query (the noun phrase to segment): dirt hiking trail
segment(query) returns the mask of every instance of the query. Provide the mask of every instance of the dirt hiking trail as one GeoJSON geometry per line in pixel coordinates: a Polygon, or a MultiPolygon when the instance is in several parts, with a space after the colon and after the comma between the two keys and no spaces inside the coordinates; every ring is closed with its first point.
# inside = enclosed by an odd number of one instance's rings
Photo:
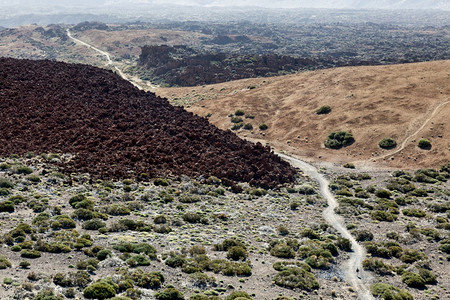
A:
{"type": "Polygon", "coordinates": [[[366,253],[363,247],[357,242],[344,225],[341,217],[335,214],[334,209],[339,205],[329,188],[329,181],[324,176],[319,173],[315,167],[305,162],[290,156],[279,153],[276,154],[282,158],[291,163],[294,167],[298,167],[307,175],[315,180],[319,183],[320,194],[327,200],[328,206],[323,212],[324,219],[344,237],[351,241],[353,252],[350,253],[350,257],[344,270],[345,275],[348,282],[353,288],[358,295],[359,299],[364,300],[374,299],[368,287],[372,279],[370,275],[362,269],[362,262],[365,257],[366,253]]]}

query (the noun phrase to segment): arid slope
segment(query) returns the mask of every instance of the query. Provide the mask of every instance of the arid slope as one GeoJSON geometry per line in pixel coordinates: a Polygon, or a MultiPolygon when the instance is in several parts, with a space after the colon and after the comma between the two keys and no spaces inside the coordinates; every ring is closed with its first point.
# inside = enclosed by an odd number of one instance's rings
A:
{"type": "Polygon", "coordinates": [[[450,121],[450,103],[442,104],[450,100],[450,61],[430,62],[399,65],[368,67],[350,67],[300,73],[295,75],[237,81],[216,85],[191,88],[159,89],[157,93],[176,103],[191,106],[187,109],[202,116],[211,114],[210,121],[219,127],[224,129],[232,127],[229,115],[240,108],[256,118],[243,120],[252,123],[254,130],[239,129],[238,134],[249,139],[267,141],[276,148],[285,150],[311,160],[323,160],[341,163],[347,162],[378,163],[385,166],[410,168],[427,167],[436,167],[450,160],[450,121]],[[329,133],[338,130],[351,131],[356,139],[355,144],[339,150],[326,149],[322,144],[329,133]],[[385,158],[376,158],[396,150],[384,150],[378,147],[378,142],[385,137],[393,137],[398,143],[397,149],[409,137],[405,149],[385,158]],[[423,137],[428,138],[433,145],[428,151],[417,148],[417,141],[423,137]],[[330,105],[332,110],[330,114],[317,115],[315,110],[324,105],[330,105]],[[257,129],[260,123],[268,124],[268,128],[265,132],[257,129]],[[425,122],[430,116],[431,118],[419,132],[412,136],[425,122]],[[433,111],[441,104],[441,108],[432,116],[433,111]]]}

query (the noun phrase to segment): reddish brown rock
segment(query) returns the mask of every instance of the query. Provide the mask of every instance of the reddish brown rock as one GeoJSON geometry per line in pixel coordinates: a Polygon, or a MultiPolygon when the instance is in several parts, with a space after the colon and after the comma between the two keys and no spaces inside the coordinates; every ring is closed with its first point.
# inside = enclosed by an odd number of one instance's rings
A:
{"type": "Polygon", "coordinates": [[[167,100],[137,89],[112,72],[87,65],[66,64],[62,62],[19,60],[0,57],[0,155],[21,154],[31,151],[37,153],[52,152],[73,154],[74,158],[68,163],[60,165],[64,172],[89,172],[93,178],[112,179],[135,177],[142,173],[147,173],[154,177],[171,175],[206,176],[216,175],[230,185],[236,182],[245,182],[264,187],[273,187],[279,184],[294,181],[295,170],[265,147],[242,140],[230,131],[223,131],[208,123],[207,119],[196,116],[179,107],[170,106],[167,100]]]}

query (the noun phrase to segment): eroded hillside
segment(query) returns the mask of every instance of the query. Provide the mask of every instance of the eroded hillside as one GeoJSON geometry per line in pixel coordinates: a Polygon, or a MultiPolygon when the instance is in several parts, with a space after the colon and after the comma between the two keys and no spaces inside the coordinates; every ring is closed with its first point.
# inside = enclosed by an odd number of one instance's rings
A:
{"type": "Polygon", "coordinates": [[[450,96],[450,61],[433,62],[387,66],[365,67],[350,67],[301,73],[293,75],[261,79],[250,79],[215,85],[191,88],[159,89],[157,93],[180,105],[192,105],[188,110],[209,118],[212,123],[224,129],[232,128],[237,123],[241,125],[236,132],[241,136],[254,140],[265,140],[276,148],[285,150],[311,160],[322,160],[342,163],[355,162],[370,162],[395,167],[413,168],[426,166],[437,167],[449,161],[450,157],[449,132],[450,96]],[[329,134],[335,131],[344,131],[353,133],[355,143],[337,150],[325,148],[324,142],[329,134]],[[378,142],[385,138],[393,138],[398,145],[394,148],[385,150],[379,147],[378,142]],[[431,143],[431,148],[425,149],[418,148],[418,140],[426,137],[431,143]],[[317,110],[323,106],[330,106],[331,112],[317,115],[317,110]],[[233,118],[237,110],[245,111],[240,120],[233,118]],[[263,123],[267,125],[267,130],[262,130],[257,127],[263,123]]]}

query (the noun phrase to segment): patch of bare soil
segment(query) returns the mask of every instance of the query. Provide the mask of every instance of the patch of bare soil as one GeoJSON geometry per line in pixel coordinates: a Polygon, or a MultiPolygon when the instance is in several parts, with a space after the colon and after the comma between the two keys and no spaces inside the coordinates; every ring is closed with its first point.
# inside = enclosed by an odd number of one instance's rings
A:
{"type": "Polygon", "coordinates": [[[230,131],[223,131],[212,125],[205,119],[196,116],[179,107],[173,107],[166,100],[139,90],[112,72],[87,65],[72,65],[58,62],[0,59],[0,141],[1,145],[0,155],[52,152],[74,154],[73,159],[61,167],[67,172],[89,172],[92,177],[105,179],[147,176],[187,175],[192,176],[215,176],[230,184],[237,181],[243,181],[266,187],[294,181],[295,169],[272,153],[268,147],[244,141],[230,131]]]}
{"type": "Polygon", "coordinates": [[[294,154],[307,160],[341,163],[354,162],[370,166],[375,163],[379,166],[401,168],[438,167],[450,160],[450,146],[449,142],[450,124],[448,117],[450,113],[450,104],[442,104],[449,101],[450,89],[450,61],[431,62],[386,66],[364,67],[349,67],[301,73],[292,75],[260,79],[249,79],[202,87],[158,89],[158,94],[179,105],[187,105],[189,110],[201,116],[210,115],[209,121],[223,129],[228,129],[232,127],[230,115],[238,109],[244,110],[246,115],[253,118],[243,118],[243,122],[252,124],[253,130],[241,129],[237,131],[238,135],[253,140],[265,141],[274,147],[294,154]],[[347,131],[353,134],[355,141],[352,145],[338,150],[324,148],[324,141],[332,131],[347,131]],[[408,138],[405,148],[394,155],[385,155],[397,149],[385,150],[380,148],[377,142],[388,137],[396,139],[398,147],[408,138]],[[431,149],[423,150],[416,145],[420,138],[428,138],[432,145],[431,149]],[[331,106],[332,111],[328,114],[316,115],[316,110],[325,105],[331,106]],[[268,126],[267,130],[257,129],[262,122],[268,126]],[[440,104],[441,106],[435,114],[432,113],[440,104]]]}

